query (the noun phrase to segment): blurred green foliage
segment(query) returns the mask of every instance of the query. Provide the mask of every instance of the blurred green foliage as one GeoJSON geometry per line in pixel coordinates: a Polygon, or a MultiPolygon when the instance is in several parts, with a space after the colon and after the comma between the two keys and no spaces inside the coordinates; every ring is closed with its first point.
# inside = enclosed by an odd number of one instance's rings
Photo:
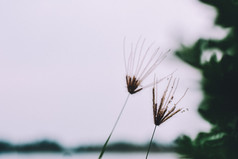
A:
{"type": "Polygon", "coordinates": [[[221,27],[230,29],[228,34],[223,40],[212,40],[200,39],[192,46],[188,47],[182,46],[180,50],[176,52],[177,56],[194,67],[199,69],[203,76],[201,84],[204,95],[204,98],[199,107],[198,111],[203,118],[212,124],[212,130],[207,133],[202,132],[193,140],[187,136],[182,136],[177,139],[176,142],[178,146],[177,150],[184,158],[201,159],[238,159],[238,81],[238,0],[199,0],[202,2],[217,8],[217,16],[215,24],[221,26],[221,27]],[[206,57],[208,60],[202,60],[202,57],[206,57]]]}

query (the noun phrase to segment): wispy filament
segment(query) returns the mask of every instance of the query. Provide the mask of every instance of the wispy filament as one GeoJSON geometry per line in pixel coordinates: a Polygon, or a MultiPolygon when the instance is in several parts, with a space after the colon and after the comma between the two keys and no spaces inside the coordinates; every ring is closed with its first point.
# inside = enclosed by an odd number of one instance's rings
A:
{"type": "Polygon", "coordinates": [[[134,94],[142,90],[143,88],[141,84],[157,67],[167,56],[170,50],[160,53],[158,48],[153,49],[153,43],[148,46],[144,51],[144,46],[146,41],[144,38],[142,41],[140,37],[135,46],[131,43],[130,50],[130,54],[127,58],[126,53],[126,45],[125,40],[124,38],[123,46],[124,58],[125,62],[126,76],[126,82],[128,91],[130,94],[134,94]],[[148,55],[151,54],[150,56],[148,55]]]}

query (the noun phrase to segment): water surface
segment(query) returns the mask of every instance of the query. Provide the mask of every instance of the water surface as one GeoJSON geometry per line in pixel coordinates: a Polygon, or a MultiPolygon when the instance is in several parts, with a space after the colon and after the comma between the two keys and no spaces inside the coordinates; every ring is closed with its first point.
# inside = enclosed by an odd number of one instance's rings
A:
{"type": "MultiPolygon", "coordinates": [[[[34,154],[36,153],[30,154],[19,154],[16,153],[12,154],[4,154],[0,155],[0,159],[97,159],[99,154],[97,153],[86,153],[69,155],[55,154],[34,154]]],[[[146,154],[144,153],[106,153],[103,158],[104,159],[144,159],[146,154]]],[[[178,159],[178,155],[175,153],[151,153],[148,158],[151,159],[178,159]]]]}

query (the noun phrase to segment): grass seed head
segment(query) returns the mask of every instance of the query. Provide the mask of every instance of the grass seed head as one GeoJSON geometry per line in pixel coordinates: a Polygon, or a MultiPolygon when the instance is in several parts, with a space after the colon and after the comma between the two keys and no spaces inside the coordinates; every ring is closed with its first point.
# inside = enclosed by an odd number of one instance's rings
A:
{"type": "Polygon", "coordinates": [[[153,44],[154,43],[150,44],[145,50],[144,44],[145,46],[145,39],[143,40],[142,41],[140,37],[135,45],[135,47],[132,43],[130,47],[130,52],[129,56],[126,56],[126,52],[125,39],[124,40],[123,46],[124,58],[126,74],[126,79],[127,89],[130,94],[134,94],[140,91],[144,88],[141,84],[157,67],[166,57],[168,54],[170,50],[166,52],[162,53],[159,52],[159,48],[158,47],[154,49],[152,48],[153,44]]]}
{"type": "Polygon", "coordinates": [[[162,96],[159,104],[158,105],[157,102],[157,86],[156,81],[155,79],[153,90],[152,88],[153,100],[153,111],[154,123],[157,127],[158,126],[166,121],[182,110],[181,108],[177,109],[177,105],[182,99],[185,96],[188,89],[186,90],[184,94],[177,102],[173,104],[173,101],[175,93],[177,89],[179,83],[179,79],[175,78],[173,80],[173,77],[171,76],[168,83],[162,96]],[[171,109],[170,106],[172,103],[173,105],[171,109]],[[158,106],[159,105],[159,108],[158,106]]]}

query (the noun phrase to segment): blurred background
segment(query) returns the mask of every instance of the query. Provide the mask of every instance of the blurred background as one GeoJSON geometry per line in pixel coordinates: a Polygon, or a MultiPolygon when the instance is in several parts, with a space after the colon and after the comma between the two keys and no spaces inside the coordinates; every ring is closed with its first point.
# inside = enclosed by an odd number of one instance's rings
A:
{"type": "MultiPolygon", "coordinates": [[[[91,0],[86,1],[64,0],[35,0],[9,1],[1,0],[0,5],[0,135],[0,157],[16,158],[27,157],[17,152],[62,152],[68,156],[72,151],[79,152],[91,152],[92,155],[84,153],[76,157],[87,158],[97,158],[101,147],[107,138],[125,100],[128,93],[126,89],[125,72],[123,57],[123,40],[126,36],[126,44],[135,43],[141,37],[145,38],[148,44],[155,42],[156,46],[160,47],[162,52],[171,49],[171,53],[146,81],[141,84],[145,85],[151,83],[155,72],[158,77],[162,77],[176,70],[175,74],[181,81],[177,92],[180,97],[188,87],[188,92],[179,106],[188,108],[186,112],[180,113],[158,128],[154,137],[155,147],[154,152],[169,151],[166,158],[179,158],[175,151],[183,156],[194,158],[234,158],[237,154],[226,157],[237,145],[237,104],[235,100],[237,84],[237,18],[237,0],[229,0],[225,2],[221,0],[166,0],[124,0],[118,1],[103,0],[99,1],[91,0]],[[214,156],[217,148],[222,151],[220,155],[214,156]],[[8,153],[3,152],[14,152],[14,154],[8,153]]],[[[131,147],[134,153],[130,158],[143,158],[154,127],[153,122],[151,89],[148,88],[132,96],[128,101],[127,106],[111,139],[111,151],[118,151],[118,147],[128,146],[129,151],[131,147]]],[[[26,155],[30,158],[60,158],[58,155],[26,155]]],[[[105,153],[105,158],[129,158],[120,153],[110,154],[105,153]]],[[[160,154],[152,153],[151,158],[158,158],[160,154]]]]}

